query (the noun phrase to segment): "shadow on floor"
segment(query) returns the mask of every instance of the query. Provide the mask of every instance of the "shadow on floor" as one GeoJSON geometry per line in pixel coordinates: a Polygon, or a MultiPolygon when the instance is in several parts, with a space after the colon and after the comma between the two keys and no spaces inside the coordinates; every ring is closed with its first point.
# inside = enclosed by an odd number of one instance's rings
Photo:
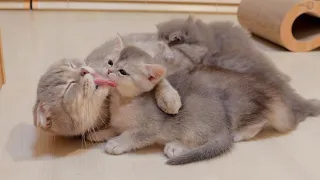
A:
{"type": "Polygon", "coordinates": [[[12,129],[8,138],[6,146],[6,150],[11,158],[15,161],[43,160],[46,159],[53,159],[57,157],[62,157],[75,155],[80,153],[84,153],[87,149],[92,148],[96,148],[100,146],[98,144],[87,142],[82,141],[81,138],[66,138],[53,136],[49,134],[36,129],[33,125],[22,123],[12,129]]]}
{"type": "MultiPolygon", "coordinates": [[[[66,157],[76,155],[87,152],[90,148],[102,148],[103,143],[94,143],[82,141],[81,138],[70,138],[56,137],[38,130],[32,125],[24,123],[21,123],[11,130],[6,146],[6,150],[10,157],[15,161],[24,161],[45,160],[49,160],[61,157],[66,157]]],[[[257,135],[252,141],[282,136],[287,134],[277,132],[271,128],[267,128],[257,135]]],[[[137,155],[143,155],[157,153],[162,152],[163,146],[156,145],[133,152],[137,155]]]]}

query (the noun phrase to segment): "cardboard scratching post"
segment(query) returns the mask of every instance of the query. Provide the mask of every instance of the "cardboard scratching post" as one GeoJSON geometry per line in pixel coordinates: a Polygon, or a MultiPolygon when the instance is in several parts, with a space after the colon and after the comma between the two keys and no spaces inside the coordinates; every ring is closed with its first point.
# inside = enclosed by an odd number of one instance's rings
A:
{"type": "Polygon", "coordinates": [[[320,47],[320,0],[242,0],[238,10],[238,17],[240,24],[256,35],[271,41],[284,47],[291,51],[302,52],[310,51],[319,47],[320,47]]]}

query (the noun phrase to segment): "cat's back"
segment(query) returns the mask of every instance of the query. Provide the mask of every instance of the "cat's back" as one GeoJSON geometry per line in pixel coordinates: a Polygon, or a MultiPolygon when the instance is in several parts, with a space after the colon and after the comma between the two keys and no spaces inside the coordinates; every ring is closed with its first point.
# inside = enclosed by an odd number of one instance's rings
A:
{"type": "MultiPolygon", "coordinates": [[[[252,48],[253,45],[250,33],[244,29],[240,26],[230,21],[223,21],[219,22],[212,22],[208,24],[208,25],[215,37],[215,38],[222,47],[225,45],[232,49],[239,48],[245,49],[246,48],[252,48]]],[[[249,50],[251,49],[247,49],[247,51],[249,50]]]]}
{"type": "Polygon", "coordinates": [[[200,66],[191,70],[183,70],[179,71],[173,75],[169,75],[168,79],[173,86],[177,88],[187,89],[186,86],[190,88],[203,89],[211,89],[215,87],[219,87],[224,88],[242,86],[252,83],[256,83],[262,86],[264,86],[255,78],[242,73],[235,72],[220,68],[211,66],[200,66]]]}

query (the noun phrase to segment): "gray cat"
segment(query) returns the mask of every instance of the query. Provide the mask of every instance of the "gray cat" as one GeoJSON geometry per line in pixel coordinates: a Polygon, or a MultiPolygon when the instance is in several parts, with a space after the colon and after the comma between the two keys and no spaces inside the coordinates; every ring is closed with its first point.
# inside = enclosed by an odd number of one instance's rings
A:
{"type": "Polygon", "coordinates": [[[205,23],[198,19],[194,19],[191,15],[188,19],[175,19],[158,24],[158,38],[163,41],[172,46],[172,48],[178,49],[191,59],[195,64],[212,65],[222,68],[251,75],[277,87],[284,94],[286,103],[290,105],[294,114],[297,123],[303,120],[307,117],[316,115],[314,107],[310,101],[304,99],[292,89],[288,83],[290,79],[288,76],[279,71],[271,61],[253,45],[247,32],[239,26],[237,26],[230,22],[219,22],[205,23]],[[199,48],[195,49],[191,45],[197,45],[206,49],[206,53],[202,52],[198,53],[199,48]]]}
{"type": "MultiPolygon", "coordinates": [[[[34,123],[35,125],[43,130],[62,136],[76,136],[83,135],[87,140],[98,141],[103,141],[104,139],[98,139],[94,136],[97,128],[105,128],[108,126],[109,118],[109,99],[107,98],[109,93],[109,86],[113,85],[111,81],[101,79],[101,74],[105,74],[105,69],[100,69],[96,68],[95,70],[90,67],[85,65],[84,61],[75,59],[64,59],[52,64],[40,79],[38,85],[36,102],[33,109],[34,123]]],[[[157,86],[155,95],[160,108],[163,107],[163,111],[178,110],[182,104],[176,90],[173,89],[170,84],[163,80],[162,83],[158,84],[157,86]]]]}
{"type": "Polygon", "coordinates": [[[262,53],[257,49],[251,41],[250,34],[240,27],[231,22],[226,21],[224,22],[214,22],[207,24],[199,19],[194,19],[191,15],[186,19],[173,19],[169,21],[163,22],[157,25],[158,31],[158,39],[163,41],[180,50],[192,59],[197,64],[214,65],[223,68],[244,73],[275,82],[290,81],[289,77],[278,70],[274,64],[262,53]],[[206,54],[197,55],[197,52],[188,44],[196,44],[205,47],[207,52],[206,54]]]}
{"type": "MultiPolygon", "coordinates": [[[[290,106],[284,99],[282,92],[270,84],[261,82],[256,78],[240,73],[212,67],[199,67],[191,70],[187,69],[176,72],[167,72],[171,75],[166,77],[179,93],[182,99],[183,105],[179,113],[173,116],[169,116],[158,109],[153,96],[153,87],[165,77],[166,69],[147,53],[134,46],[127,46],[121,51],[118,61],[108,70],[108,77],[116,83],[116,87],[111,91],[110,104],[110,128],[97,133],[109,135],[121,134],[107,141],[105,148],[109,154],[121,154],[157,143],[165,145],[164,152],[170,159],[166,163],[173,165],[184,164],[216,157],[230,150],[234,141],[246,140],[252,138],[265,126],[269,124],[279,131],[296,126],[295,118],[290,106]]],[[[320,107],[319,101],[311,101],[319,114],[320,107]]]]}

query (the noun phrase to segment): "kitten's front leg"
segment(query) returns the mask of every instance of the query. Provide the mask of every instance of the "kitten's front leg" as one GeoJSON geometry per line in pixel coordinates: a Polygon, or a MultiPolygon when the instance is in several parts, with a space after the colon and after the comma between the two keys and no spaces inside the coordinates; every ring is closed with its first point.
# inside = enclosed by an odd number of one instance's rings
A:
{"type": "Polygon", "coordinates": [[[154,143],[155,143],[156,137],[156,133],[144,131],[140,129],[138,130],[132,130],[123,132],[122,134],[107,141],[105,148],[105,151],[109,154],[118,155],[138,149],[145,147],[154,143]]]}
{"type": "Polygon", "coordinates": [[[181,103],[181,99],[179,94],[171,85],[166,79],[164,79],[160,81],[156,87],[155,92],[155,96],[158,107],[163,111],[168,114],[177,114],[182,105],[181,103]]]}

